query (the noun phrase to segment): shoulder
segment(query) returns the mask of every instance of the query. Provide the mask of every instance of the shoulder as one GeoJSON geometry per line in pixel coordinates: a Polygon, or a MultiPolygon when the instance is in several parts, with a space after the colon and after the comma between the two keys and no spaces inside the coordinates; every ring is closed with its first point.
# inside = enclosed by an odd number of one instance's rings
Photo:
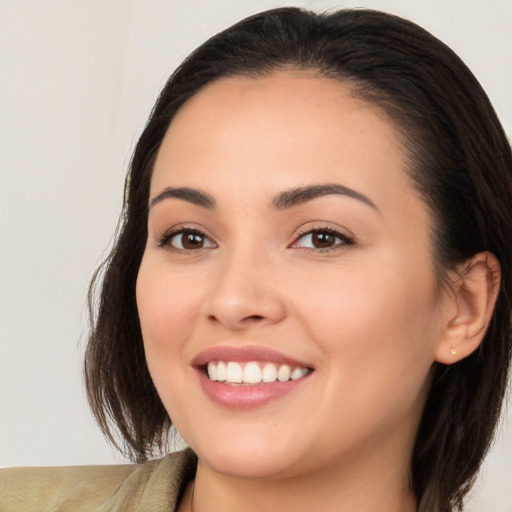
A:
{"type": "Polygon", "coordinates": [[[75,512],[130,511],[145,510],[160,511],[173,509],[186,483],[193,478],[196,464],[195,455],[189,450],[167,455],[161,459],[138,465],[134,464],[105,466],[86,466],[35,468],[16,468],[0,470],[0,511],[5,512],[20,512],[36,510],[43,512],[71,511],[75,512]]]}

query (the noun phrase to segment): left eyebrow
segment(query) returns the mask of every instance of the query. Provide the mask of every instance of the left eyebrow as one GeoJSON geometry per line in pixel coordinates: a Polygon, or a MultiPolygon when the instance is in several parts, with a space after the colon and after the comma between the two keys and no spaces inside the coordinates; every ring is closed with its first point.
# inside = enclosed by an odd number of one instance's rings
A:
{"type": "Polygon", "coordinates": [[[357,191],[345,186],[338,184],[329,183],[300,187],[292,189],[279,193],[272,201],[272,207],[278,210],[287,209],[322,196],[333,195],[343,195],[361,201],[379,212],[379,210],[373,201],[365,195],[357,191]]]}

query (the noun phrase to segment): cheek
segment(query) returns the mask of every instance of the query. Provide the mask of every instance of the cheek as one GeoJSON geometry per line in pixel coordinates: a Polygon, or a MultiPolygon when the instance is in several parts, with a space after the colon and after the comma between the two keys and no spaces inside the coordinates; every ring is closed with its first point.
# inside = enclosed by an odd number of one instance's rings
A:
{"type": "Polygon", "coordinates": [[[330,357],[342,362],[350,375],[364,364],[368,367],[375,363],[376,370],[386,366],[402,373],[410,373],[412,366],[428,371],[433,359],[433,350],[436,339],[437,300],[433,278],[430,272],[421,272],[418,267],[397,264],[389,258],[384,265],[372,264],[335,269],[324,275],[317,274],[313,283],[302,290],[300,303],[296,300],[296,308],[300,310],[299,317],[304,319],[310,334],[330,357]]]}
{"type": "Polygon", "coordinates": [[[143,259],[137,279],[136,294],[138,310],[146,355],[152,376],[156,372],[156,368],[176,363],[182,358],[183,347],[186,339],[191,335],[197,318],[199,299],[193,288],[182,281],[179,276],[170,276],[158,265],[143,259]]]}
{"type": "Polygon", "coordinates": [[[201,301],[188,281],[175,275],[169,276],[163,267],[156,262],[143,259],[137,279],[136,296],[146,358],[151,377],[169,415],[176,424],[182,423],[181,415],[183,411],[192,411],[192,415],[198,413],[189,400],[189,390],[186,386],[189,368],[187,363],[186,342],[191,336],[197,320],[197,306],[201,301]]]}

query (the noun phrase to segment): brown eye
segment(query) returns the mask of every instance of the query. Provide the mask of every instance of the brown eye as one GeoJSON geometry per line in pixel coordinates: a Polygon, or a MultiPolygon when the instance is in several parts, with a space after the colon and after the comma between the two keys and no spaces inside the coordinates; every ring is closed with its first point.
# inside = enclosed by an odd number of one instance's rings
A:
{"type": "Polygon", "coordinates": [[[309,249],[328,250],[333,249],[333,250],[346,245],[353,245],[355,241],[345,235],[336,231],[328,229],[318,229],[316,230],[312,230],[302,235],[298,239],[293,245],[293,247],[297,247],[309,249]]]}
{"type": "Polygon", "coordinates": [[[195,230],[186,230],[184,229],[177,232],[169,234],[160,245],[169,245],[175,249],[185,251],[191,251],[206,248],[212,248],[216,246],[207,236],[200,232],[195,230]]]}
{"type": "Polygon", "coordinates": [[[181,247],[188,250],[198,249],[203,247],[204,243],[204,239],[202,236],[195,233],[184,233],[179,237],[181,240],[181,247]]]}
{"type": "Polygon", "coordinates": [[[311,234],[311,241],[312,245],[316,248],[321,248],[332,247],[336,242],[336,237],[334,234],[327,232],[315,232],[311,234]]]}

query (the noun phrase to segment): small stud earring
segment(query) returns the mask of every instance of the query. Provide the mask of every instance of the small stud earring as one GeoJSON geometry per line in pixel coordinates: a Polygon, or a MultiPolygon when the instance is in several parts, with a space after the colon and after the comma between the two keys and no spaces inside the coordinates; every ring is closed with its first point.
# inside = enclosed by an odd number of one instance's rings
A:
{"type": "Polygon", "coordinates": [[[451,349],[450,347],[450,353],[453,357],[454,356],[457,354],[457,349],[452,347],[451,349]]]}

